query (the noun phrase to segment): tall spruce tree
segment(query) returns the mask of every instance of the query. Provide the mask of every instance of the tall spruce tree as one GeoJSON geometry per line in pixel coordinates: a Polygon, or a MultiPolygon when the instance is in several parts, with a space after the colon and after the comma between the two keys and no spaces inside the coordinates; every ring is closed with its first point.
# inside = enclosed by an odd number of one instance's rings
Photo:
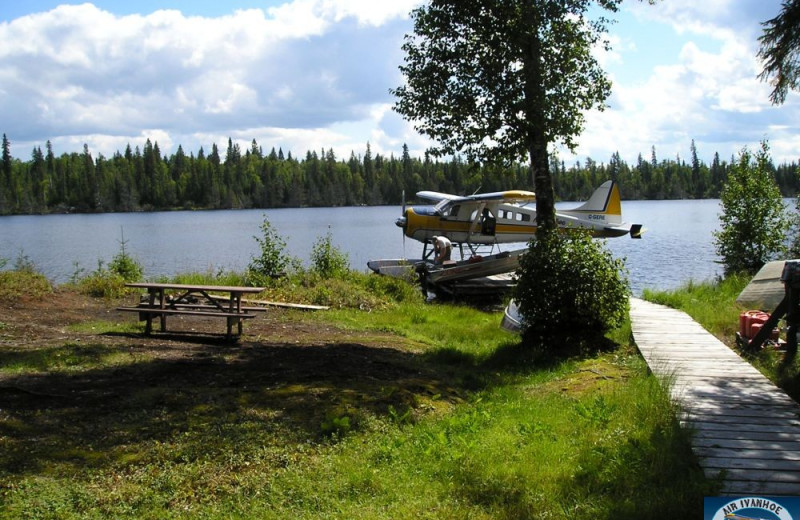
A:
{"type": "Polygon", "coordinates": [[[13,199],[13,193],[14,191],[12,177],[12,158],[10,150],[10,142],[4,132],[2,139],[2,155],[0,159],[2,160],[2,170],[0,180],[0,214],[12,211],[13,199]]]}

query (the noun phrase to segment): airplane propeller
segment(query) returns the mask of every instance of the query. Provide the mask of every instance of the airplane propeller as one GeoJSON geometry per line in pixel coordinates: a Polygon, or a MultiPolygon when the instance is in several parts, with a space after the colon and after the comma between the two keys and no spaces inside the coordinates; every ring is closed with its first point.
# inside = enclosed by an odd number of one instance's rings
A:
{"type": "MultiPolygon", "coordinates": [[[[402,219],[406,219],[406,207],[405,190],[402,190],[402,194],[401,217],[402,219]]],[[[406,247],[405,249],[406,241],[405,228],[403,228],[402,238],[403,250],[403,258],[406,258],[406,247]]]]}

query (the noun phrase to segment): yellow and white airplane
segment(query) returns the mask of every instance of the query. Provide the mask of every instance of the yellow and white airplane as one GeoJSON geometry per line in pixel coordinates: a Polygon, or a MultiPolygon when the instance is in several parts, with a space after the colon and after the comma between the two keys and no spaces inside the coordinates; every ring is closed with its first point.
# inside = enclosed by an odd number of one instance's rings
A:
{"type": "MultiPolygon", "coordinates": [[[[417,197],[436,202],[435,206],[416,206],[404,208],[403,215],[396,220],[396,225],[403,229],[405,236],[429,244],[434,237],[442,236],[457,244],[480,245],[527,242],[536,234],[535,193],[528,191],[512,190],[508,191],[461,196],[429,191],[418,192],[417,197]]],[[[623,223],[619,190],[614,181],[607,181],[596,190],[587,202],[573,209],[556,211],[556,223],[562,230],[581,229],[588,230],[595,238],[605,238],[629,235],[633,238],[640,238],[643,231],[641,224],[623,223]]]]}

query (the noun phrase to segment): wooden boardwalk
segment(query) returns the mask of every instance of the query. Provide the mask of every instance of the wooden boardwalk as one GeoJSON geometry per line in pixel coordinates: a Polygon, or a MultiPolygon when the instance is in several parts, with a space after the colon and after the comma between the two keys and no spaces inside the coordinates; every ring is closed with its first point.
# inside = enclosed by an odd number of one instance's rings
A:
{"type": "Polygon", "coordinates": [[[800,406],[741,357],[681,311],[631,298],[631,320],[635,342],[652,371],[669,385],[671,397],[681,405],[681,423],[694,430],[692,445],[706,474],[712,477],[722,474],[724,495],[800,495],[800,406]]]}

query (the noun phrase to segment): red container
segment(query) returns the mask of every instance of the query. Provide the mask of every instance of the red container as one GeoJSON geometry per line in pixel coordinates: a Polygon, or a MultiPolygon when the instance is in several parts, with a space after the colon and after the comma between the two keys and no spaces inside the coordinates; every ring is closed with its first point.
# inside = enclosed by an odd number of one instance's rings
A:
{"type": "Polygon", "coordinates": [[[763,313],[758,310],[749,310],[741,312],[739,319],[739,332],[741,336],[747,338],[751,337],[749,334],[749,328],[753,317],[763,313]]]}
{"type": "Polygon", "coordinates": [[[763,327],[763,323],[752,323],[751,322],[749,331],[751,335],[747,337],[751,340],[763,327]]]}
{"type": "Polygon", "coordinates": [[[759,313],[750,317],[748,328],[748,338],[753,338],[755,335],[763,326],[769,318],[769,315],[765,313],[759,313]]]}
{"type": "MultiPolygon", "coordinates": [[[[752,339],[763,327],[770,318],[770,314],[762,311],[751,310],[742,312],[739,318],[739,331],[740,335],[747,339],[752,339]]],[[[779,337],[779,329],[774,328],[770,335],[770,339],[777,341],[779,337]]]]}

